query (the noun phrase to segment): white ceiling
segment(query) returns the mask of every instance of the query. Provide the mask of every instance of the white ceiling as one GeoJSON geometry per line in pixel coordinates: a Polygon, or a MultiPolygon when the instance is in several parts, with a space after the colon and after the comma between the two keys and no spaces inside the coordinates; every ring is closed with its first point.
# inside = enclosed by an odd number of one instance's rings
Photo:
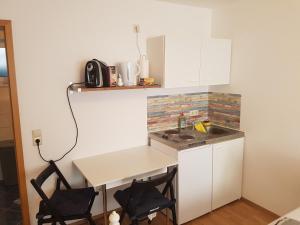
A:
{"type": "Polygon", "coordinates": [[[216,8],[224,6],[238,1],[240,0],[158,0],[161,1],[171,2],[173,3],[189,5],[201,7],[212,8],[216,8]]]}

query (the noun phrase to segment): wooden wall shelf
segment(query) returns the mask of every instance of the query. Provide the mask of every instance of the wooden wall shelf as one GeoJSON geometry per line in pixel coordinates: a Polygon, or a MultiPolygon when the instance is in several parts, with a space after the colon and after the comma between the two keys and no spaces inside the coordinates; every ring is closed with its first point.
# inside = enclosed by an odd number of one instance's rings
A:
{"type": "Polygon", "coordinates": [[[123,90],[140,89],[158,88],[162,88],[161,87],[160,85],[139,86],[138,85],[134,86],[130,86],[114,87],[102,87],[92,88],[88,88],[84,86],[81,86],[74,88],[78,92],[83,92],[100,91],[106,91],[123,90]]]}

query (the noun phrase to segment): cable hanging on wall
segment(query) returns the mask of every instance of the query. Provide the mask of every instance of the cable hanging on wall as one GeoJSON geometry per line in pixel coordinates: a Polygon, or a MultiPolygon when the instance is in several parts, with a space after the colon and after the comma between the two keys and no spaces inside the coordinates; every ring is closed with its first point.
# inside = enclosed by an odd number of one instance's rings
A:
{"type": "Polygon", "coordinates": [[[141,58],[142,54],[140,46],[140,27],[138,24],[134,26],[134,28],[136,35],[136,46],[139,54],[139,58],[141,58]]]}
{"type": "MultiPolygon", "coordinates": [[[[67,87],[66,91],[66,95],[70,111],[75,125],[76,130],[75,141],[72,147],[65,153],[59,158],[55,160],[52,161],[57,162],[61,160],[72,151],[73,151],[77,144],[79,135],[79,131],[78,126],[73,110],[70,100],[69,96],[69,92],[72,90],[75,85],[79,85],[84,84],[84,82],[81,82],[77,83],[72,83],[67,87]]],[[[47,162],[51,161],[44,158],[41,153],[40,144],[40,139],[36,139],[35,142],[36,142],[39,154],[39,155],[43,161],[47,162]]]]}

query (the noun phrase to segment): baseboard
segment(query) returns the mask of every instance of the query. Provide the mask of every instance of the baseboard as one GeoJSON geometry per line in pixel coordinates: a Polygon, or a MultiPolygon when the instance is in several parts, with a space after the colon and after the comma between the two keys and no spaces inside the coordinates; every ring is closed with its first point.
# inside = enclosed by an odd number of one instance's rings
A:
{"type": "Polygon", "coordinates": [[[240,199],[250,205],[254,205],[253,206],[260,209],[264,211],[270,215],[274,217],[278,217],[279,218],[280,216],[265,208],[247,199],[243,197],[240,199]]]}

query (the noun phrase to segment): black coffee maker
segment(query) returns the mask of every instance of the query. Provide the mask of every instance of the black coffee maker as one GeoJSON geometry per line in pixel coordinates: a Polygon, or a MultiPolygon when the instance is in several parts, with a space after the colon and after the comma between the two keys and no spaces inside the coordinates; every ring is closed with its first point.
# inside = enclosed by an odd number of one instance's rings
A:
{"type": "Polygon", "coordinates": [[[85,86],[89,88],[98,87],[108,87],[109,85],[109,68],[106,63],[103,62],[96,59],[95,59],[88,61],[85,68],[85,86]]]}

